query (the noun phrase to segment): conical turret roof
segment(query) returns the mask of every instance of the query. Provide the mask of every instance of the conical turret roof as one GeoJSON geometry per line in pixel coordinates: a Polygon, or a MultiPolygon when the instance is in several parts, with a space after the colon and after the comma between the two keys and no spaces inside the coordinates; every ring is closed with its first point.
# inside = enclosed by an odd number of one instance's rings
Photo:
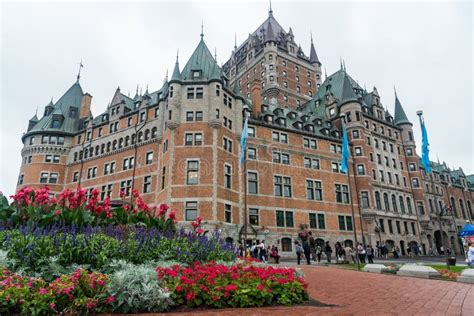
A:
{"type": "Polygon", "coordinates": [[[395,124],[399,125],[402,124],[412,124],[408,119],[402,106],[400,102],[396,93],[395,94],[395,109],[394,120],[395,124]]]}
{"type": "Polygon", "coordinates": [[[203,36],[201,36],[201,40],[193,53],[183,69],[181,73],[181,80],[208,80],[214,77],[218,73],[222,73],[221,69],[218,65],[208,48],[203,39],[203,36]],[[200,72],[198,77],[195,72],[200,72]]]}

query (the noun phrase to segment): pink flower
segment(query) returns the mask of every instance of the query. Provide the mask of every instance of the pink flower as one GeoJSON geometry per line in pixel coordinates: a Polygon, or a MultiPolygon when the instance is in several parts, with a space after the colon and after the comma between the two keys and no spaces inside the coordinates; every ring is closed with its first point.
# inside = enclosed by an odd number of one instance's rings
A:
{"type": "Polygon", "coordinates": [[[235,291],[237,290],[237,286],[234,284],[230,284],[226,286],[225,289],[226,292],[230,292],[235,291]]]}
{"type": "Polygon", "coordinates": [[[110,296],[105,299],[105,304],[109,304],[115,301],[115,297],[114,296],[110,296]]]}
{"type": "Polygon", "coordinates": [[[43,288],[40,288],[39,291],[40,294],[44,295],[48,293],[47,289],[43,288]]]}
{"type": "Polygon", "coordinates": [[[200,235],[200,234],[204,233],[204,230],[201,228],[197,228],[196,231],[196,233],[200,235]]]}
{"type": "Polygon", "coordinates": [[[56,306],[55,303],[50,303],[52,304],[49,304],[50,309],[53,309],[54,310],[56,306]]]}
{"type": "Polygon", "coordinates": [[[60,211],[59,209],[54,212],[54,213],[56,216],[60,216],[61,214],[61,209],[60,211]]]}
{"type": "Polygon", "coordinates": [[[100,286],[104,286],[105,282],[104,280],[99,280],[98,283],[100,286]]]}

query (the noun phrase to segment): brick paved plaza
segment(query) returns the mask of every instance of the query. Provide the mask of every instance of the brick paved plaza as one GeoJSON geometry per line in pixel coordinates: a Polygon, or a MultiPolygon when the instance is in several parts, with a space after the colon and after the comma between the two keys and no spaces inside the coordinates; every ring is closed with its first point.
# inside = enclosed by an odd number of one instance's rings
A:
{"type": "MultiPolygon", "coordinates": [[[[185,314],[210,315],[236,315],[240,314],[251,315],[384,315],[474,315],[474,285],[446,281],[421,279],[368,273],[329,267],[302,267],[306,279],[309,283],[309,289],[310,297],[322,303],[336,305],[329,307],[315,307],[311,306],[291,307],[278,307],[243,309],[228,309],[216,311],[198,311],[185,314]]],[[[167,315],[182,315],[186,313],[172,313],[167,315]]]]}

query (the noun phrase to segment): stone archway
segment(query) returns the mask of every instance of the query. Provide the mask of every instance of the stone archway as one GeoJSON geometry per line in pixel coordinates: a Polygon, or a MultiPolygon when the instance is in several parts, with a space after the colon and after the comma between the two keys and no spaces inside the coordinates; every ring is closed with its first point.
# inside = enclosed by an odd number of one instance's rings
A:
{"type": "MultiPolygon", "coordinates": [[[[441,255],[445,253],[441,251],[441,246],[442,246],[441,241],[441,235],[439,230],[438,230],[434,232],[435,244],[436,249],[439,255],[441,255]]],[[[447,234],[443,230],[444,243],[446,244],[442,247],[444,248],[446,248],[446,245],[449,245],[449,239],[447,234]]]]}
{"type": "Polygon", "coordinates": [[[348,239],[344,241],[344,246],[346,247],[348,246],[352,248],[354,247],[353,241],[349,239],[348,239]]]}
{"type": "Polygon", "coordinates": [[[405,241],[401,240],[400,243],[400,247],[402,256],[405,256],[406,254],[406,250],[405,241]]]}

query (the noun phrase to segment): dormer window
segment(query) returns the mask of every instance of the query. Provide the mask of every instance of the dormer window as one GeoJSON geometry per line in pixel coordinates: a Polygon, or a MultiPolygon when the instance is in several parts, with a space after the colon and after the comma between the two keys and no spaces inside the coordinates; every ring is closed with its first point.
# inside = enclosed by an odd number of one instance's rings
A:
{"type": "Polygon", "coordinates": [[[266,118],[267,123],[272,123],[273,121],[273,116],[269,115],[267,115],[266,118]]]}
{"type": "Polygon", "coordinates": [[[103,122],[107,121],[108,117],[107,113],[106,115],[105,113],[102,117],[102,122],[103,122]]]}
{"type": "Polygon", "coordinates": [[[75,108],[71,107],[69,110],[69,117],[72,118],[76,118],[77,114],[77,108],[75,108]]]}
{"type": "Polygon", "coordinates": [[[334,108],[330,108],[329,111],[329,115],[331,116],[335,115],[335,108],[333,107],[334,108]]]}
{"type": "Polygon", "coordinates": [[[201,74],[201,71],[200,70],[197,70],[193,71],[193,79],[197,79],[200,78],[201,74]]]}
{"type": "Polygon", "coordinates": [[[59,119],[53,119],[52,123],[51,124],[51,128],[56,128],[56,129],[60,128],[61,123],[59,119]]]}
{"type": "Polygon", "coordinates": [[[286,124],[286,120],[283,118],[279,118],[278,121],[279,124],[285,126],[286,124]]]}
{"type": "Polygon", "coordinates": [[[311,132],[315,131],[314,130],[314,126],[310,124],[308,125],[306,125],[306,129],[311,132]]]}

